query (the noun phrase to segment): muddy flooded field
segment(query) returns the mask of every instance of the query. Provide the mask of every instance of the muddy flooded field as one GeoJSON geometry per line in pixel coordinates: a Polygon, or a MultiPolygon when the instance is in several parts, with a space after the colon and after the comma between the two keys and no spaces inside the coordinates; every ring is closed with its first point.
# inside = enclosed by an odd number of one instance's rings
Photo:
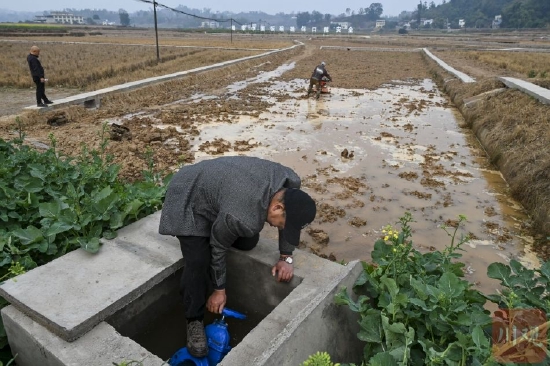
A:
{"type": "MultiPolygon", "coordinates": [[[[333,88],[319,99],[305,98],[305,80],[298,79],[288,82],[278,80],[279,75],[293,66],[284,64],[273,73],[264,73],[257,78],[230,85],[222,98],[205,94],[188,103],[237,98],[238,90],[256,85],[257,105],[268,104],[268,111],[199,124],[189,142],[189,150],[197,161],[223,155],[243,154],[271,159],[291,167],[301,175],[305,188],[319,203],[319,213],[314,224],[304,232],[301,248],[335,261],[368,260],[375,241],[383,235],[382,228],[397,221],[407,210],[415,218],[413,238],[416,247],[422,250],[443,250],[452,240],[440,226],[445,225],[452,231],[461,213],[468,218],[464,233],[474,238],[465,248],[464,257],[468,278],[486,291],[492,289],[484,276],[488,264],[513,258],[532,264],[533,258],[520,254],[527,238],[522,238],[522,225],[527,219],[520,206],[507,196],[505,183],[483,158],[484,154],[470,132],[459,127],[460,119],[430,79],[403,81],[372,90],[333,88]]],[[[177,125],[168,124],[144,112],[139,117],[131,116],[133,130],[138,129],[137,120],[142,119],[161,129],[176,128],[182,135],[187,133],[177,125]]],[[[276,231],[267,226],[262,235],[276,240],[276,231]]],[[[122,117],[110,121],[124,126],[126,118],[122,117]]],[[[165,140],[166,144],[175,143],[176,137],[165,140]]]]}
{"type": "MultiPolygon", "coordinates": [[[[452,240],[440,226],[445,224],[451,232],[461,214],[467,217],[466,226],[459,233],[468,234],[473,238],[463,249],[467,277],[483,291],[492,292],[496,284],[486,278],[486,269],[489,263],[515,258],[530,266],[538,264],[536,258],[529,250],[530,238],[525,234],[528,217],[519,204],[509,197],[506,183],[488,162],[479,144],[458,113],[429,77],[427,67],[417,52],[349,52],[345,50],[320,50],[317,44],[289,57],[282,56],[219,77],[194,80],[194,88],[169,89],[170,98],[157,97],[155,105],[140,106],[138,97],[126,103],[125,113],[117,113],[109,101],[97,111],[74,110],[44,114],[25,126],[26,136],[36,144],[47,144],[50,132],[56,136],[59,149],[74,153],[82,142],[98,145],[97,136],[102,124],[107,123],[111,139],[109,148],[127,178],[135,178],[146,165],[143,155],[148,148],[153,151],[157,165],[166,171],[173,171],[181,165],[224,155],[242,154],[270,159],[293,168],[303,178],[303,187],[319,202],[316,221],[302,235],[301,248],[335,261],[368,260],[375,241],[383,236],[382,229],[389,224],[397,227],[398,218],[409,212],[414,216],[412,243],[421,251],[443,250],[452,240]],[[319,100],[305,97],[311,68],[324,59],[334,79],[328,94],[323,94],[319,100]],[[69,123],[58,126],[44,123],[57,113],[66,113],[69,123]]],[[[14,124],[6,121],[0,131],[0,137],[15,137],[14,124]]],[[[277,232],[267,226],[261,235],[276,239],[277,232]]]]}
{"type": "MultiPolygon", "coordinates": [[[[301,175],[304,187],[318,202],[318,214],[314,223],[303,234],[301,247],[331,260],[347,262],[354,259],[369,260],[374,241],[383,236],[382,228],[397,221],[407,210],[415,217],[413,240],[419,250],[443,250],[452,240],[440,226],[444,225],[453,230],[461,213],[468,218],[464,233],[474,238],[465,248],[463,259],[467,266],[467,277],[483,289],[490,290],[485,273],[488,263],[516,258],[530,265],[537,261],[521,250],[529,238],[522,237],[522,223],[528,219],[519,205],[507,196],[505,183],[497,171],[492,170],[476,140],[468,131],[459,128],[460,119],[430,79],[404,81],[398,84],[384,85],[375,90],[331,88],[331,93],[322,95],[319,100],[304,97],[304,80],[278,81],[274,74],[273,80],[260,93],[272,106],[257,116],[243,116],[229,123],[220,122],[201,125],[197,138],[191,144],[197,161],[215,156],[241,154],[267,158],[291,167],[301,175]],[[276,96],[284,93],[289,99],[278,101],[276,96]]],[[[262,235],[276,240],[276,231],[267,227],[262,235]]],[[[234,91],[234,85],[227,88],[234,91]]]]}

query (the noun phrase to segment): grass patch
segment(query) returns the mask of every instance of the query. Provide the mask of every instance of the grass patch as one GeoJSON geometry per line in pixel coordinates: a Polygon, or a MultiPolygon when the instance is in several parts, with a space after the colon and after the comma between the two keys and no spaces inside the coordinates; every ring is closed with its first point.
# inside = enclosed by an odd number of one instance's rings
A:
{"type": "MultiPolygon", "coordinates": [[[[258,54],[263,51],[230,50],[165,47],[160,49],[160,63],[156,59],[156,48],[152,45],[148,47],[136,45],[127,45],[123,46],[114,44],[49,44],[42,47],[40,58],[46,72],[49,86],[78,88],[82,90],[95,90],[115,85],[155,76],[173,73],[258,54]]],[[[34,42],[23,42],[3,44],[3,51],[0,55],[0,62],[3,66],[0,70],[0,87],[6,87],[27,88],[33,86],[27,63],[25,58],[34,42]]]]}
{"type": "Polygon", "coordinates": [[[525,76],[531,78],[550,72],[550,53],[525,52],[483,51],[447,51],[448,59],[459,58],[469,59],[496,69],[511,71],[525,76]]]}

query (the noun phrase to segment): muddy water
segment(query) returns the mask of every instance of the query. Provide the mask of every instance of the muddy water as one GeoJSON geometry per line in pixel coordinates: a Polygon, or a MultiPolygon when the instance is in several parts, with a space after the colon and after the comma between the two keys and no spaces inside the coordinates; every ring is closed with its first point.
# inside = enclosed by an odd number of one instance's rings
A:
{"type": "MultiPolygon", "coordinates": [[[[413,243],[420,251],[441,250],[450,244],[451,238],[440,226],[456,224],[459,214],[467,216],[465,227],[458,233],[470,234],[474,239],[464,246],[462,261],[466,263],[466,277],[484,291],[493,292],[497,282],[486,278],[486,268],[490,263],[515,258],[530,266],[537,264],[536,258],[527,250],[530,238],[521,236],[521,228],[527,217],[521,206],[509,197],[506,184],[499,172],[492,169],[478,143],[469,130],[460,128],[460,118],[431,80],[403,82],[385,86],[375,91],[331,88],[331,94],[323,94],[319,100],[304,98],[306,82],[300,79],[285,83],[273,80],[265,92],[266,98],[275,103],[269,112],[262,113],[258,118],[243,116],[236,124],[214,123],[201,126],[200,138],[195,140],[196,158],[200,160],[215,157],[208,151],[198,151],[199,144],[216,139],[229,141],[246,140],[259,146],[241,154],[270,159],[291,167],[302,177],[304,188],[323,206],[309,231],[302,234],[302,248],[339,261],[368,260],[375,241],[382,236],[382,228],[389,224],[396,226],[398,219],[407,211],[413,214],[413,243]],[[289,94],[290,98],[275,98],[267,96],[289,94]]],[[[275,239],[277,233],[267,225],[262,236],[275,239]]]]}

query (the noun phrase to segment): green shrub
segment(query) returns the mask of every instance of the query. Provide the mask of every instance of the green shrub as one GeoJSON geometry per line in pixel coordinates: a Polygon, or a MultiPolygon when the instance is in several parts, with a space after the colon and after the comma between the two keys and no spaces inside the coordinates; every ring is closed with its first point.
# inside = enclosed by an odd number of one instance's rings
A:
{"type": "MultiPolygon", "coordinates": [[[[20,139],[9,142],[0,139],[0,235],[0,280],[5,280],[23,273],[78,248],[94,253],[100,249],[100,238],[116,238],[116,230],[160,209],[164,198],[167,183],[171,175],[163,182],[153,172],[144,172],[144,181],[132,183],[123,182],[118,177],[119,166],[112,164],[112,158],[104,153],[108,141],[104,138],[100,150],[90,150],[85,147],[76,159],[57,152],[55,139],[50,135],[51,148],[42,153],[22,143],[24,136],[20,135],[20,139]]],[[[0,349],[7,345],[4,329],[0,325],[0,349]]],[[[0,297],[0,308],[8,303],[0,297]]]]}
{"type": "MultiPolygon", "coordinates": [[[[377,241],[371,254],[374,263],[363,263],[364,270],[354,285],[354,291],[358,296],[355,302],[349,295],[344,287],[335,298],[336,304],[347,305],[351,310],[360,313],[360,331],[357,338],[365,342],[363,356],[365,365],[371,366],[440,365],[497,365],[491,344],[491,326],[494,320],[484,306],[488,299],[504,308],[534,308],[550,313],[550,262],[543,264],[539,270],[529,270],[513,259],[509,265],[494,263],[488,267],[488,276],[500,280],[504,288],[498,295],[485,295],[472,288],[472,284],[462,278],[464,264],[455,260],[461,257],[458,252],[469,239],[463,236],[455,243],[457,231],[466,218],[459,215],[459,223],[452,232],[449,227],[442,227],[451,238],[451,244],[442,252],[438,251],[422,253],[412,248],[410,223],[413,217],[407,212],[400,220],[401,233],[389,226],[383,230],[385,237],[377,241]]],[[[544,354],[548,349],[538,349],[544,354]]]]}
{"type": "Polygon", "coordinates": [[[316,354],[310,355],[308,359],[301,364],[301,366],[340,366],[340,364],[338,363],[333,363],[329,354],[325,352],[317,352],[316,354]]]}

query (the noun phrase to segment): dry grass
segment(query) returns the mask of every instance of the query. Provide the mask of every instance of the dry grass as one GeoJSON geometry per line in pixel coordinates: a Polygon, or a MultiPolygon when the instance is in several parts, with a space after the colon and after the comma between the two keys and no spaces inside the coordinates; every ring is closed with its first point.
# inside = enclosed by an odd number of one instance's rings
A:
{"type": "Polygon", "coordinates": [[[41,62],[45,69],[49,87],[76,88],[89,91],[150,77],[177,72],[239,58],[258,54],[265,50],[285,48],[294,44],[291,38],[234,34],[202,34],[184,33],[172,30],[159,30],[159,43],[160,63],[157,65],[155,33],[152,29],[121,30],[117,29],[97,29],[92,32],[86,29],[88,35],[81,37],[39,37],[35,36],[15,37],[4,37],[0,42],[0,87],[28,88],[33,86],[26,61],[30,47],[35,44],[41,48],[41,62]],[[228,48],[223,51],[218,48],[228,48]]]}
{"type": "MultiPolygon", "coordinates": [[[[41,62],[45,69],[49,86],[71,87],[87,90],[93,90],[150,77],[182,71],[261,53],[261,51],[253,51],[237,50],[221,51],[217,49],[210,49],[163,47],[160,51],[161,59],[158,65],[156,61],[156,48],[152,46],[130,46],[110,44],[70,44],[56,43],[41,46],[41,62]]],[[[1,42],[0,47],[0,86],[26,88],[32,85],[26,58],[32,42],[7,43],[1,42]]]]}
{"type": "Polygon", "coordinates": [[[525,78],[550,78],[550,53],[521,52],[489,51],[446,51],[449,55],[447,59],[464,59],[473,61],[490,67],[498,70],[502,72],[509,71],[521,75],[525,78]]]}
{"type": "MultiPolygon", "coordinates": [[[[234,35],[232,42],[229,34],[225,34],[204,36],[191,36],[183,34],[170,34],[168,35],[159,35],[159,46],[166,46],[208,47],[234,48],[255,49],[276,49],[289,47],[293,44],[291,39],[286,40],[282,39],[255,37],[249,37],[241,35],[234,35]]],[[[124,45],[156,45],[154,33],[144,32],[141,37],[137,34],[103,34],[99,36],[94,36],[74,37],[66,36],[61,38],[43,37],[19,37],[15,40],[42,43],[92,43],[101,44],[106,43],[124,45]]]]}
{"type": "Polygon", "coordinates": [[[409,53],[386,51],[352,51],[344,53],[340,50],[320,49],[308,45],[307,50],[301,61],[291,70],[285,72],[282,79],[289,80],[297,78],[308,79],[316,65],[323,61],[327,62],[327,69],[333,79],[333,86],[351,89],[375,89],[386,83],[391,83],[395,80],[422,79],[430,77],[420,53],[409,53]]]}

